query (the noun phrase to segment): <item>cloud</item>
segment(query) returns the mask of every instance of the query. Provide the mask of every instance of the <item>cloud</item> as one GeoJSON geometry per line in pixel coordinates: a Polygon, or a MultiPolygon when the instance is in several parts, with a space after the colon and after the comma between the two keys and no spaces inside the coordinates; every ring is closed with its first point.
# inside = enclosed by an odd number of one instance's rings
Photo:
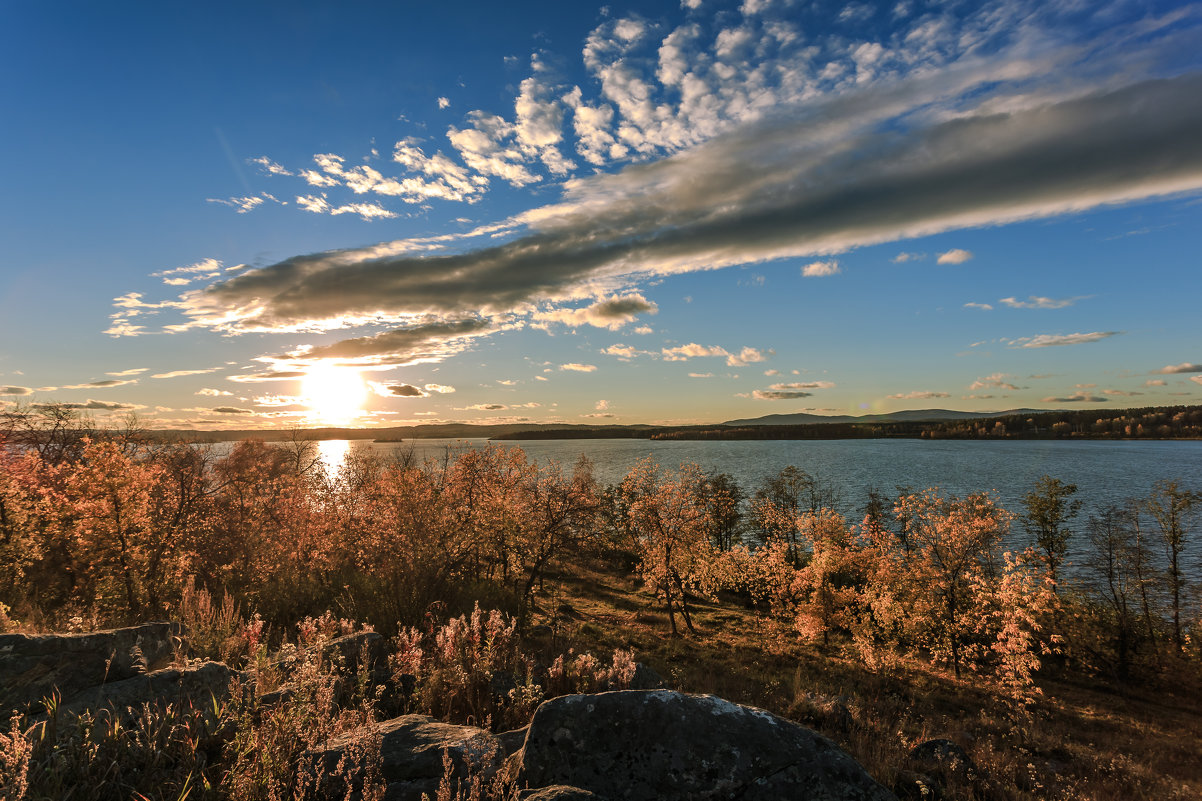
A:
{"type": "Polygon", "coordinates": [[[1144,382],[1144,387],[1160,387],[1167,386],[1167,381],[1160,379],[1150,379],[1144,382]]]}
{"type": "MultiPolygon", "coordinates": [[[[60,408],[79,410],[102,411],[132,411],[144,408],[142,405],[118,402],[107,402],[93,399],[89,399],[85,402],[81,403],[58,403],[53,405],[60,408]]],[[[35,404],[35,408],[49,408],[49,404],[35,404]]]]}
{"type": "Polygon", "coordinates": [[[0,386],[0,395],[24,396],[32,394],[34,390],[28,387],[16,386],[0,386]]]}
{"type": "Polygon", "coordinates": [[[394,385],[387,385],[382,388],[390,395],[401,397],[425,397],[427,394],[417,387],[406,384],[396,384],[394,385]]]}
{"type": "Polygon", "coordinates": [[[1202,364],[1184,362],[1177,365],[1169,365],[1154,371],[1156,374],[1173,374],[1196,373],[1202,373],[1202,364]]]}
{"type": "Polygon", "coordinates": [[[326,192],[320,196],[310,195],[297,197],[296,202],[300,207],[312,213],[327,214],[335,216],[345,214],[357,214],[365,221],[380,219],[396,218],[397,214],[375,203],[354,203],[335,206],[328,202],[326,192]]]}
{"type": "Polygon", "coordinates": [[[1103,332],[1079,333],[1064,335],[1040,335],[1033,337],[1015,339],[1008,342],[1012,346],[1026,348],[1037,348],[1085,344],[1125,333],[1116,331],[1103,332]]]}
{"type": "Polygon", "coordinates": [[[643,313],[654,314],[658,312],[658,306],[641,295],[634,293],[621,296],[615,295],[582,309],[560,309],[536,312],[533,316],[534,320],[559,322],[572,327],[587,324],[597,327],[615,330],[636,319],[637,315],[643,313]]]}
{"type": "Polygon", "coordinates": [[[726,364],[729,366],[742,366],[751,363],[760,362],[764,361],[774,352],[770,350],[767,354],[755,348],[749,347],[743,347],[738,354],[727,354],[727,359],[726,364]]]}
{"type": "Polygon", "coordinates": [[[1097,403],[1108,402],[1108,398],[1089,394],[1086,390],[1080,390],[1067,397],[1046,397],[1041,400],[1045,403],[1073,403],[1080,402],[1097,403]]]}
{"type": "Polygon", "coordinates": [[[970,260],[975,256],[971,251],[960,249],[953,249],[939,254],[937,260],[937,264],[961,264],[970,260]]]}
{"type": "Polygon", "coordinates": [[[426,323],[387,331],[375,335],[341,340],[331,344],[300,349],[280,358],[329,359],[343,359],[362,364],[380,364],[407,365],[439,361],[466,348],[471,339],[488,333],[494,326],[490,321],[479,319],[461,319],[426,323]]]}
{"type": "Polygon", "coordinates": [[[180,370],[163,373],[152,374],[151,378],[158,379],[167,379],[171,378],[205,374],[215,372],[221,369],[221,367],[208,368],[191,370],[180,370]]]}
{"type": "Polygon", "coordinates": [[[581,414],[580,417],[585,418],[613,419],[616,418],[616,415],[611,413],[599,413],[595,412],[591,413],[581,414]]]}
{"type": "Polygon", "coordinates": [[[109,388],[138,383],[138,379],[106,379],[100,381],[71,385],[66,385],[61,388],[65,389],[84,389],[109,388]]]}
{"type": "Polygon", "coordinates": [[[456,392],[456,387],[434,383],[428,383],[424,385],[424,389],[428,392],[432,392],[442,394],[448,394],[456,392]]]}
{"type": "Polygon", "coordinates": [[[731,357],[730,353],[720,346],[705,346],[695,343],[668,348],[663,348],[661,352],[666,361],[681,361],[698,357],[731,357]]]}
{"type": "Polygon", "coordinates": [[[416,253],[404,243],[296,256],[187,294],[186,313],[196,324],[231,331],[340,324],[346,318],[439,314],[445,316],[510,312],[530,302],[568,297],[596,279],[624,285],[652,276],[834,252],[938,232],[1048,216],[1191,190],[1202,186],[1202,108],[1194,100],[1202,90],[1202,75],[1191,73],[1037,103],[1018,103],[1004,114],[968,103],[982,100],[970,93],[1000,77],[982,66],[979,74],[966,67],[839,95],[747,121],[671,157],[567,182],[562,202],[518,215],[527,232],[501,244],[455,253],[416,253]],[[934,99],[955,98],[963,104],[957,115],[917,113],[934,99]]]}
{"type": "Polygon", "coordinates": [[[214,407],[208,410],[210,411],[222,414],[254,414],[253,410],[249,410],[236,407],[223,406],[221,407],[214,407]]]}
{"type": "Polygon", "coordinates": [[[823,389],[835,388],[836,383],[828,381],[815,381],[811,382],[801,382],[779,383],[770,385],[770,389],[775,390],[823,389]]]}
{"type": "Polygon", "coordinates": [[[1189,380],[1195,383],[1202,385],[1202,376],[1191,376],[1189,380]]]}
{"type": "Polygon", "coordinates": [[[798,399],[813,396],[811,392],[796,390],[757,390],[752,391],[752,397],[759,400],[781,400],[798,399]]]}
{"type": "Polygon", "coordinates": [[[122,371],[110,372],[106,372],[106,375],[117,377],[127,377],[141,374],[148,371],[151,368],[132,368],[122,371]]]}
{"type": "Polygon", "coordinates": [[[1019,391],[1019,387],[1005,380],[1010,377],[1007,373],[996,373],[989,376],[976,379],[973,383],[968,386],[968,390],[972,391],[989,388],[993,388],[1004,389],[1012,391],[1019,391]]]}
{"type": "MultiPolygon", "coordinates": [[[[223,199],[217,198],[208,198],[206,202],[215,203],[236,209],[238,214],[248,213],[268,200],[284,206],[288,203],[279,200],[269,193],[262,192],[256,196],[237,196],[223,199]]],[[[173,280],[166,283],[178,283],[173,280]]]]}
{"type": "Polygon", "coordinates": [[[834,275],[840,273],[840,267],[837,260],[831,260],[829,261],[817,261],[806,265],[801,268],[802,275],[805,277],[820,277],[834,275]]]}
{"type": "Polygon", "coordinates": [[[713,372],[701,373],[691,372],[687,374],[689,378],[704,379],[713,378],[714,376],[713,372]]]}
{"type": "Polygon", "coordinates": [[[1031,296],[1025,301],[1020,301],[1013,297],[1003,298],[998,301],[1011,308],[1032,309],[1055,309],[1064,308],[1072,305],[1081,298],[1076,297],[1061,299],[1056,299],[1038,296],[1031,296]]]}
{"type": "Polygon", "coordinates": [[[279,164],[274,162],[266,156],[262,156],[247,159],[248,163],[256,164],[260,167],[262,171],[268,174],[282,176],[290,176],[294,174],[279,164]]]}
{"type": "Polygon", "coordinates": [[[209,388],[203,388],[196,392],[197,395],[214,397],[227,396],[233,396],[232,392],[224,390],[209,388]]]}
{"type": "Polygon", "coordinates": [[[451,104],[449,99],[446,97],[437,97],[437,106],[440,110],[443,109],[449,108],[451,104]]]}
{"type": "Polygon", "coordinates": [[[1114,389],[1107,389],[1103,391],[1103,395],[1131,397],[1143,395],[1144,393],[1137,391],[1126,391],[1114,389]]]}
{"type": "Polygon", "coordinates": [[[493,411],[509,409],[509,407],[503,404],[493,403],[489,403],[487,404],[476,404],[461,408],[460,410],[493,411]]]}
{"type": "Polygon", "coordinates": [[[899,252],[891,261],[895,263],[906,263],[912,261],[923,260],[927,257],[927,253],[907,252],[899,252]]]}
{"type": "Polygon", "coordinates": [[[287,380],[294,380],[303,378],[308,374],[303,371],[289,370],[272,370],[259,373],[241,375],[227,376],[227,380],[242,383],[248,383],[287,380]]]}
{"type": "Polygon", "coordinates": [[[597,370],[596,365],[576,363],[569,363],[559,365],[559,370],[563,371],[586,372],[593,372],[597,370]]]}
{"type": "Polygon", "coordinates": [[[993,309],[993,306],[987,303],[968,302],[964,304],[964,308],[973,308],[988,311],[993,309]]]}
{"type": "Polygon", "coordinates": [[[602,399],[597,401],[595,405],[595,411],[603,411],[608,409],[610,402],[607,400],[602,399]]]}
{"type": "Polygon", "coordinates": [[[925,391],[913,391],[909,393],[890,394],[886,397],[890,399],[902,399],[909,400],[928,399],[947,398],[951,396],[947,393],[943,392],[925,391]]]}

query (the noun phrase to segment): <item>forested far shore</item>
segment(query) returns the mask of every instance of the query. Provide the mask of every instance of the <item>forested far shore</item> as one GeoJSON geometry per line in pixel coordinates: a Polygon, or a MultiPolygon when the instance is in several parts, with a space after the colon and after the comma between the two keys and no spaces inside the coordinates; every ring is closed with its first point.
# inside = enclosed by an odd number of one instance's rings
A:
{"type": "Polygon", "coordinates": [[[1028,440],[1087,439],[1202,439],[1202,406],[1171,406],[1129,409],[1056,411],[937,421],[885,421],[812,423],[788,425],[706,425],[661,427],[547,428],[498,434],[491,438],[498,440],[516,440],[641,438],[657,440],[805,440],[914,438],[933,439],[1024,439],[1028,440]]]}

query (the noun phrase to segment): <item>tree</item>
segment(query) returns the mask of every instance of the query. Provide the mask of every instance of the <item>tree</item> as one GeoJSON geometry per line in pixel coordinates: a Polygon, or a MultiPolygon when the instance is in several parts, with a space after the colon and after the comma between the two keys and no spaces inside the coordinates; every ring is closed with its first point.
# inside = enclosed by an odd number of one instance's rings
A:
{"type": "Polygon", "coordinates": [[[1125,680],[1129,674],[1138,618],[1137,608],[1138,594],[1138,558],[1133,509],[1110,505],[1088,519],[1087,528],[1091,550],[1085,565],[1092,578],[1089,586],[1090,594],[1100,600],[1106,622],[1112,630],[1116,672],[1119,678],[1125,680]]]}
{"type": "Polygon", "coordinates": [[[710,534],[711,540],[720,551],[729,551],[742,541],[743,529],[742,503],[746,495],[734,477],[727,473],[711,473],[706,476],[701,489],[712,522],[710,534]]]}
{"type": "Polygon", "coordinates": [[[1076,484],[1068,484],[1046,474],[1037,480],[1034,488],[1022,498],[1027,513],[1022,517],[1023,526],[1044,558],[1053,582],[1059,582],[1060,568],[1066,558],[1071,531],[1068,526],[1069,521],[1079,513],[1082,501],[1069,499],[1077,492],[1076,484]]]}
{"type": "Polygon", "coordinates": [[[904,525],[912,549],[908,564],[907,580],[915,602],[910,614],[927,623],[927,640],[933,654],[950,658],[957,679],[961,675],[962,650],[976,627],[972,615],[979,600],[974,589],[983,585],[981,578],[998,575],[997,547],[1013,516],[999,507],[989,493],[975,493],[963,498],[941,496],[932,488],[919,494],[901,496],[897,501],[895,515],[904,525]]]}
{"type": "Polygon", "coordinates": [[[642,576],[657,596],[663,599],[670,623],[672,635],[677,637],[676,612],[680,611],[688,630],[695,631],[687,600],[690,592],[711,595],[716,584],[713,569],[715,551],[709,537],[712,522],[703,499],[704,474],[696,464],[683,464],[675,475],[667,476],[649,456],[637,464],[622,481],[621,492],[626,500],[631,524],[638,537],[642,576]]]}
{"type": "Polygon", "coordinates": [[[1184,650],[1185,644],[1181,621],[1183,598],[1188,583],[1181,560],[1194,524],[1193,518],[1194,508],[1202,504],[1202,493],[1184,490],[1176,480],[1161,480],[1156,483],[1145,508],[1157,523],[1165,549],[1167,561],[1174,643],[1179,651],[1184,650]]]}

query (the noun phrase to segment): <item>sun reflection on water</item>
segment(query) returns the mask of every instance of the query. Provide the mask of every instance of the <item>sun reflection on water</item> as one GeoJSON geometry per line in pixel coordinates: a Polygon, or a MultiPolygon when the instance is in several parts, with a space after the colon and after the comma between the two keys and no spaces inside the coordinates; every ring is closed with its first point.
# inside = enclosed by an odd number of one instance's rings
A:
{"type": "Polygon", "coordinates": [[[317,443],[318,454],[322,462],[325,473],[328,479],[332,481],[336,479],[346,461],[351,445],[349,440],[322,440],[317,443]]]}

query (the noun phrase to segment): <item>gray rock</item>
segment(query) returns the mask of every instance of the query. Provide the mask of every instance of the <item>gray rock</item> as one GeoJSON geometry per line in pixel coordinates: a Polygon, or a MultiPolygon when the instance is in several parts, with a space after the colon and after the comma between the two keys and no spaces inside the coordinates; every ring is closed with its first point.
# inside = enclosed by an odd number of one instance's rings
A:
{"type": "Polygon", "coordinates": [[[634,690],[653,690],[666,688],[666,684],[662,677],[653,669],[643,663],[638,662],[633,675],[629,689],[634,690]]]}
{"type": "Polygon", "coordinates": [[[0,712],[18,710],[35,714],[45,710],[42,699],[58,692],[61,701],[69,701],[82,691],[107,683],[118,682],[165,667],[172,661],[181,629],[178,623],[156,622],[131,627],[81,634],[56,634],[38,635],[8,634],[0,635],[0,712]]]}
{"type": "Polygon", "coordinates": [[[606,797],[638,801],[707,800],[774,801],[793,797],[816,801],[891,801],[895,797],[870,777],[858,763],[823,736],[766,712],[709,696],[660,691],[625,691],[588,695],[563,696],[543,703],[535,713],[523,748],[519,784],[535,788],[566,784],[606,797]]]}
{"type": "Polygon", "coordinates": [[[502,756],[507,757],[519,751],[523,748],[528,728],[528,726],[522,728],[499,733],[496,736],[500,746],[502,756]]]}
{"type": "Polygon", "coordinates": [[[369,730],[359,729],[330,740],[322,750],[308,752],[306,761],[324,777],[309,797],[316,799],[343,799],[347,793],[344,778],[336,775],[337,766],[353,743],[363,740],[366,735],[377,734],[380,739],[380,772],[386,787],[385,801],[420,801],[423,793],[435,797],[444,772],[443,757],[444,751],[450,756],[454,778],[463,778],[472,773],[489,777],[495,774],[503,759],[497,737],[482,729],[445,723],[423,715],[408,715],[375,724],[369,730]]]}
{"type": "Polygon", "coordinates": [[[548,787],[523,790],[518,793],[517,797],[518,801],[603,801],[600,797],[590,791],[567,785],[556,785],[548,787]]]}
{"type": "Polygon", "coordinates": [[[913,748],[908,755],[910,762],[915,769],[930,776],[944,786],[956,785],[969,786],[979,783],[984,777],[983,773],[976,765],[964,749],[948,739],[933,739],[921,743],[913,748]]]}
{"type": "Polygon", "coordinates": [[[58,714],[78,715],[85,711],[95,711],[107,708],[126,714],[140,710],[145,704],[190,703],[197,705],[208,705],[215,699],[220,703],[229,697],[231,682],[235,674],[222,662],[207,662],[182,669],[169,668],[115,682],[103,684],[77,693],[58,707],[58,714]]]}

